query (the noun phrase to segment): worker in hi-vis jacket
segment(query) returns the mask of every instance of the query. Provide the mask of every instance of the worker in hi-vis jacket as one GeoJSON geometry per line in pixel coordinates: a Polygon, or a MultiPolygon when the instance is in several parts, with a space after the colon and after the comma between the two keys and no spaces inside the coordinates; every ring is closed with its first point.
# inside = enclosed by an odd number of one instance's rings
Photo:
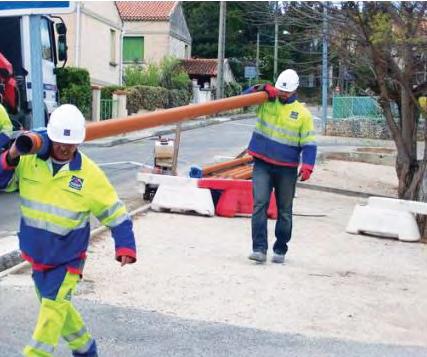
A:
{"type": "Polygon", "coordinates": [[[308,109],[298,101],[296,91],[299,85],[299,78],[296,72],[289,68],[280,74],[274,86],[270,84],[257,85],[250,88],[245,92],[266,91],[269,99],[257,108],[257,122],[248,147],[248,153],[254,157],[253,180],[253,194],[254,202],[252,218],[252,252],[248,258],[262,264],[266,261],[268,246],[267,223],[267,211],[272,190],[274,189],[277,204],[278,216],[275,228],[276,241],[273,246],[272,263],[284,263],[285,257],[292,232],[292,206],[297,178],[299,175],[301,182],[309,179],[314,167],[317,147],[315,141],[315,134],[312,116],[308,109]]]}
{"type": "Polygon", "coordinates": [[[98,356],[95,341],[87,329],[80,315],[71,302],[71,296],[81,278],[90,236],[90,214],[96,216],[101,223],[111,229],[115,244],[115,256],[122,266],[136,262],[136,250],[132,222],[123,203],[119,200],[116,192],[101,169],[92,161],[77,149],[85,137],[85,120],[79,109],[72,105],[66,104],[55,109],[51,115],[47,128],[47,136],[43,140],[49,140],[49,148],[46,152],[27,155],[21,155],[15,142],[0,157],[0,189],[7,191],[19,190],[21,215],[19,242],[22,257],[32,265],[32,275],[41,305],[37,323],[31,340],[22,353],[26,356],[52,356],[61,336],[66,340],[74,356],[98,356]]]}

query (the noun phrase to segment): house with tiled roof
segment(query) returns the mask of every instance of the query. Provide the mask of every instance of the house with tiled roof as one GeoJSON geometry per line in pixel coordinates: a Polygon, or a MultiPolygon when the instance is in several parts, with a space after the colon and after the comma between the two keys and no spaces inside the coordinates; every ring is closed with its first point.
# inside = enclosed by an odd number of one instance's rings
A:
{"type": "MultiPolygon", "coordinates": [[[[183,67],[193,81],[193,83],[197,83],[201,88],[209,88],[213,89],[216,88],[218,69],[218,59],[191,58],[193,59],[185,59],[181,61],[183,67]]],[[[235,81],[235,79],[227,59],[224,59],[224,83],[229,83],[235,81]]]]}
{"type": "Polygon", "coordinates": [[[124,64],[135,64],[158,63],[166,56],[173,56],[180,59],[186,59],[191,57],[191,36],[189,32],[182,7],[181,2],[177,1],[117,1],[116,5],[123,23],[123,60],[124,64]]]}

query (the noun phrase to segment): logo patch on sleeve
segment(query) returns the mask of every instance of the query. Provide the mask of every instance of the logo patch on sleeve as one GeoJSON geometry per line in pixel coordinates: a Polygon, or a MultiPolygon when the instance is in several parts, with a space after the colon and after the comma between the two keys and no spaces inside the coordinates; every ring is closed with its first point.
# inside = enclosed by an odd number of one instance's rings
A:
{"type": "Polygon", "coordinates": [[[69,183],[69,187],[77,190],[81,190],[83,185],[83,179],[76,176],[72,176],[72,177],[69,183]]]}
{"type": "Polygon", "coordinates": [[[294,120],[298,119],[299,113],[294,111],[292,111],[290,115],[291,120],[292,119],[296,119],[294,120]]]}

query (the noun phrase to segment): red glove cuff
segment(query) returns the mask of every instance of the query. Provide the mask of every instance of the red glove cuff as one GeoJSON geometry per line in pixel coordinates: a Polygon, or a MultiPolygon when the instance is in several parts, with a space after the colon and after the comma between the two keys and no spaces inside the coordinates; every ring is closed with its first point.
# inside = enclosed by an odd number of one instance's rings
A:
{"type": "Polygon", "coordinates": [[[132,262],[133,264],[136,260],[136,253],[133,249],[127,248],[118,248],[116,251],[116,259],[117,261],[121,261],[121,257],[124,256],[126,256],[132,258],[132,262]]]}

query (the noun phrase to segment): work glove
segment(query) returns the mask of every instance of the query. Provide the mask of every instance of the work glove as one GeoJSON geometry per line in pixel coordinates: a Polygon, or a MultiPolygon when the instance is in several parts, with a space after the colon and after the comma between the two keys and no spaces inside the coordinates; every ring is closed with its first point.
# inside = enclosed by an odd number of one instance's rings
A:
{"type": "Polygon", "coordinates": [[[310,177],[312,173],[312,169],[305,165],[302,165],[299,172],[298,176],[300,177],[300,181],[307,181],[310,177]]]}
{"type": "Polygon", "coordinates": [[[261,84],[256,87],[257,89],[257,91],[265,91],[268,95],[268,100],[271,101],[275,101],[275,100],[278,95],[278,90],[273,86],[269,83],[264,83],[266,84],[261,84]]]}

